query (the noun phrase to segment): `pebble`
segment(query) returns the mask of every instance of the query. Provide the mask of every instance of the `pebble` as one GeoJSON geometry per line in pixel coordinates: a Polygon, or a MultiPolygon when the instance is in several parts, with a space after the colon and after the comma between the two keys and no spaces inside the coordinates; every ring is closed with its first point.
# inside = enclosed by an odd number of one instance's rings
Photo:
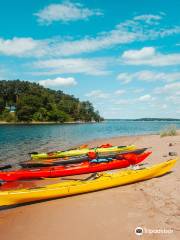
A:
{"type": "Polygon", "coordinates": [[[175,152],[169,152],[169,156],[177,156],[177,153],[175,152]]]}
{"type": "Polygon", "coordinates": [[[169,143],[170,148],[172,145],[173,147],[173,143],[169,143]]]}

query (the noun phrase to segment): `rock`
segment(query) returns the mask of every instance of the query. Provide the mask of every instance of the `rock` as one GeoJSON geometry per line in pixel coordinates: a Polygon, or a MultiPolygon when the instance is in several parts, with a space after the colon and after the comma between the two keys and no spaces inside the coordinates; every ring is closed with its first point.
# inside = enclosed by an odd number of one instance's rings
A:
{"type": "Polygon", "coordinates": [[[173,143],[169,143],[170,148],[172,145],[173,147],[173,143]]]}
{"type": "Polygon", "coordinates": [[[167,157],[168,156],[164,154],[163,157],[167,157]]]}
{"type": "Polygon", "coordinates": [[[177,156],[177,153],[175,152],[169,152],[169,156],[177,156]]]}

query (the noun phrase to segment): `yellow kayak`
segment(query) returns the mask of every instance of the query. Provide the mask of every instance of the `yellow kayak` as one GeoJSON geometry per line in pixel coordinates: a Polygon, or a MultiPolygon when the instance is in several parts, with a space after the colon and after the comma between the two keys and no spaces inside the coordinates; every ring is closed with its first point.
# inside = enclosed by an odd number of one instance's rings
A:
{"type": "Polygon", "coordinates": [[[31,154],[31,158],[34,159],[41,159],[56,158],[65,157],[78,156],[87,154],[90,152],[105,153],[118,152],[134,150],[137,148],[133,145],[128,145],[130,146],[118,146],[106,147],[88,148],[76,149],[65,151],[58,151],[47,153],[39,153],[31,154]]]}
{"type": "Polygon", "coordinates": [[[57,198],[67,196],[95,191],[109,188],[127,184],[145,180],[160,176],[170,171],[175,164],[178,159],[173,159],[175,160],[171,160],[158,164],[152,166],[152,167],[136,170],[128,170],[120,171],[113,173],[97,173],[93,179],[85,180],[77,180],[65,181],[60,183],[52,184],[46,186],[26,189],[3,191],[0,192],[0,206],[4,206],[17,204],[37,201],[42,200],[57,198]]]}

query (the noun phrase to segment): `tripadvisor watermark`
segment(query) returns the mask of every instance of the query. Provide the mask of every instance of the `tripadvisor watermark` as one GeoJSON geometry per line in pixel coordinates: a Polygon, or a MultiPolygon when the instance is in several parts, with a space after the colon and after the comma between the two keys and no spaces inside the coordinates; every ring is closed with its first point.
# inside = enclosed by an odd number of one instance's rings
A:
{"type": "Polygon", "coordinates": [[[163,229],[165,228],[161,229],[154,229],[138,227],[135,229],[135,234],[139,236],[143,235],[144,234],[171,234],[173,233],[173,229],[163,229]]]}

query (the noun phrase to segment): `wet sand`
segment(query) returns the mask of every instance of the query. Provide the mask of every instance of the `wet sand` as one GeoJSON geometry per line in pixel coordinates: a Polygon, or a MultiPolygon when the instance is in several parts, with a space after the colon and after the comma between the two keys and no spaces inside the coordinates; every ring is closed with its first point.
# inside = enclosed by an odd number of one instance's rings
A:
{"type": "MultiPolygon", "coordinates": [[[[166,175],[161,177],[142,182],[129,185],[87,194],[75,196],[38,203],[0,211],[0,240],[18,240],[22,239],[31,240],[73,240],[92,240],[101,239],[105,240],[118,239],[165,239],[180,239],[180,196],[178,191],[180,190],[180,163],[178,162],[172,173],[166,175]],[[141,237],[135,235],[134,230],[137,226],[148,229],[160,229],[173,230],[173,233],[159,234],[145,234],[141,237]]],[[[158,135],[143,135],[145,136],[120,137],[103,140],[96,140],[89,144],[93,146],[108,142],[115,145],[135,144],[139,147],[150,147],[153,153],[146,161],[149,165],[164,161],[173,157],[168,156],[168,152],[176,152],[180,157],[180,135],[171,137],[166,137],[162,138],[158,135]],[[168,146],[170,142],[174,146],[168,146]]],[[[57,180],[45,180],[48,182],[55,183],[57,180]]],[[[36,182],[31,184],[38,184],[36,182]]]]}

